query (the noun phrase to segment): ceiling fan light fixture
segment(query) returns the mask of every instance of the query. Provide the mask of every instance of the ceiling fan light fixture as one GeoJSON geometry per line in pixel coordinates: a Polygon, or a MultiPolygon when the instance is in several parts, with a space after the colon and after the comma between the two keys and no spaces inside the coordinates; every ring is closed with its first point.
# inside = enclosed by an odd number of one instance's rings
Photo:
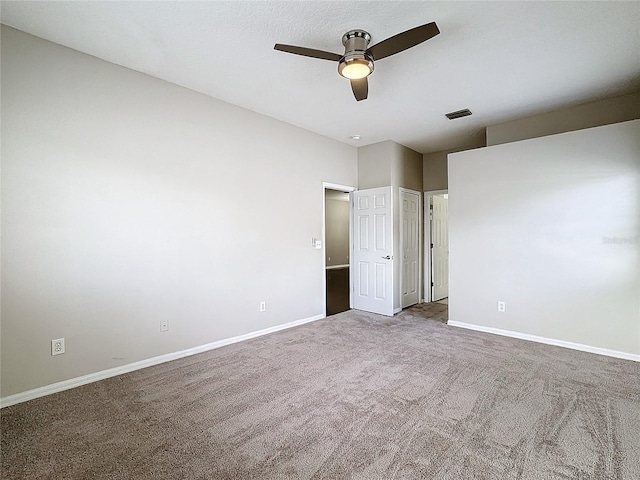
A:
{"type": "Polygon", "coordinates": [[[348,79],[353,80],[361,79],[367,77],[372,73],[374,68],[373,61],[364,54],[356,56],[346,56],[342,58],[338,66],[338,71],[340,75],[348,79]]]}
{"type": "Polygon", "coordinates": [[[405,31],[388,38],[370,47],[371,35],[366,31],[359,29],[350,30],[342,36],[342,41],[344,48],[344,55],[295,45],[275,44],[273,49],[284,52],[314,58],[338,62],[338,72],[341,76],[350,80],[350,85],[356,101],[366,100],[368,96],[368,77],[374,70],[374,62],[399,53],[426,41],[440,33],[434,21],[405,31]]]}

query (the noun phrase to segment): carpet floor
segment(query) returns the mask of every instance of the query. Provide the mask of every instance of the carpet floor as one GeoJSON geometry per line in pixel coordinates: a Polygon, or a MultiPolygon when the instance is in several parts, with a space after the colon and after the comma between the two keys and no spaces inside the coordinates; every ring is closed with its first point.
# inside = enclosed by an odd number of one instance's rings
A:
{"type": "Polygon", "coordinates": [[[446,326],[447,305],[428,304],[412,307],[392,318],[354,311],[179,360],[159,365],[2,409],[1,478],[6,479],[342,479],[640,479],[640,364],[632,362],[446,326]]]}

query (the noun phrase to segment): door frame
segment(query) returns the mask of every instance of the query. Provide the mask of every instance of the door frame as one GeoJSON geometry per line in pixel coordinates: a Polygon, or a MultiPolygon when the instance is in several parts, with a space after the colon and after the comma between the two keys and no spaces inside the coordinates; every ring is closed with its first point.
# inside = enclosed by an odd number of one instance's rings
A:
{"type": "Polygon", "coordinates": [[[322,197],[322,257],[322,282],[323,312],[324,317],[327,317],[326,302],[327,301],[326,268],[326,189],[340,191],[349,194],[349,202],[350,206],[349,211],[349,289],[349,302],[350,308],[353,308],[353,276],[352,274],[353,268],[351,248],[352,243],[353,227],[352,211],[351,207],[352,197],[351,193],[355,191],[356,187],[331,183],[327,182],[323,182],[322,197]]]}
{"type": "Polygon", "coordinates": [[[431,215],[431,206],[433,196],[437,195],[448,194],[448,189],[441,190],[424,191],[424,219],[425,217],[424,226],[424,277],[425,281],[423,282],[424,290],[424,302],[428,303],[432,301],[431,288],[432,279],[431,260],[431,224],[432,220],[431,215]]]}
{"type": "MultiPolygon", "coordinates": [[[[400,228],[399,235],[399,257],[402,257],[404,245],[403,224],[403,211],[401,207],[401,193],[417,194],[418,198],[418,245],[422,245],[422,224],[423,220],[422,209],[422,192],[402,187],[399,187],[399,191],[398,195],[399,201],[399,218],[398,220],[400,228]]],[[[402,304],[402,297],[404,276],[403,265],[403,258],[400,258],[399,271],[399,278],[400,288],[399,292],[400,296],[400,305],[401,309],[404,308],[402,304]]],[[[418,284],[417,288],[418,292],[418,304],[422,303],[423,299],[421,295],[422,289],[422,280],[423,278],[421,266],[418,269],[418,284]]],[[[418,265],[422,266],[422,248],[418,247],[418,265]]]]}

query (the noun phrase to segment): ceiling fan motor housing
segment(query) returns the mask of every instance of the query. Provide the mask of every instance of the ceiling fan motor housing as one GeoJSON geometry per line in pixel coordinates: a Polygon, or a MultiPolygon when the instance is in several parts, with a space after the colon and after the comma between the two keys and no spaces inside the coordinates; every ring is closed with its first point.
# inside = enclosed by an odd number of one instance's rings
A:
{"type": "Polygon", "coordinates": [[[368,73],[362,76],[367,76],[374,71],[374,64],[373,59],[370,55],[366,53],[371,37],[369,33],[363,30],[351,30],[343,35],[342,42],[345,47],[345,53],[339,62],[338,69],[339,74],[347,78],[353,78],[346,72],[344,72],[345,68],[358,64],[368,68],[368,73]]]}
{"type": "Polygon", "coordinates": [[[351,30],[343,35],[342,42],[345,47],[345,54],[354,51],[359,51],[364,52],[368,47],[368,45],[371,39],[371,35],[367,32],[363,30],[351,30]]]}

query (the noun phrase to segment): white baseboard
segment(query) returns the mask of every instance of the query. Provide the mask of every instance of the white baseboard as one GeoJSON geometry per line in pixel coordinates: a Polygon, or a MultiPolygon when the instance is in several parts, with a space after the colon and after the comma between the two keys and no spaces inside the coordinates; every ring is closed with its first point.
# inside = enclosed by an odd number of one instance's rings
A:
{"type": "Polygon", "coordinates": [[[512,331],[502,329],[471,324],[449,320],[448,325],[456,327],[479,331],[483,332],[530,341],[582,351],[611,357],[640,362],[640,355],[597,347],[571,342],[543,337],[512,331]]]}
{"type": "Polygon", "coordinates": [[[338,265],[326,266],[325,269],[328,270],[341,269],[348,268],[351,266],[348,264],[340,264],[342,265],[338,265]]]}
{"type": "Polygon", "coordinates": [[[44,396],[56,393],[90,383],[170,361],[186,357],[250,339],[318,320],[325,318],[324,314],[318,315],[276,326],[225,339],[188,349],[158,356],[121,366],[93,373],[48,385],[34,389],[0,398],[0,408],[6,407],[44,396]]]}

